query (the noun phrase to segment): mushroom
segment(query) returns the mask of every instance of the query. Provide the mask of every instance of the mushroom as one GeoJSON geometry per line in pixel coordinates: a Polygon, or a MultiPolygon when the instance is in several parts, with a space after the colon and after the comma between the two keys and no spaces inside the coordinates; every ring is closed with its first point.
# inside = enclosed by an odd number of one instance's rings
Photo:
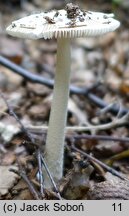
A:
{"type": "MultiPolygon", "coordinates": [[[[65,9],[59,10],[54,10],[31,15],[13,22],[7,29],[8,34],[21,38],[33,39],[37,39],[42,38],[46,39],[57,38],[57,62],[55,79],[53,101],[50,116],[48,132],[46,144],[46,159],[48,167],[52,175],[56,180],[61,180],[63,173],[64,145],[65,129],[66,125],[67,113],[67,107],[69,94],[70,74],[71,57],[70,50],[70,42],[71,38],[93,36],[97,36],[113,31],[119,27],[120,22],[114,19],[114,15],[97,12],[86,11],[82,10],[75,4],[70,3],[66,5],[65,9]]],[[[48,188],[51,184],[46,182],[48,188]]]]}

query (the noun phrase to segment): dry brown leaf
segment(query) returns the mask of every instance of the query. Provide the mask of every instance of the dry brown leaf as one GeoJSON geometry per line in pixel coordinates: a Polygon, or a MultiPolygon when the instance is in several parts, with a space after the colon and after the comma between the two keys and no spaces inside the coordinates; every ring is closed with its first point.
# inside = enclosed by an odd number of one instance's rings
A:
{"type": "Polygon", "coordinates": [[[14,186],[11,191],[12,197],[13,195],[13,200],[32,200],[33,198],[33,197],[28,188],[28,186],[24,180],[22,179],[21,178],[17,185],[14,186]]]}
{"type": "Polygon", "coordinates": [[[8,170],[12,168],[14,169],[18,169],[17,168],[16,166],[0,166],[0,197],[8,193],[8,190],[11,189],[16,182],[19,177],[14,173],[8,170]]]}
{"type": "Polygon", "coordinates": [[[15,162],[16,158],[16,156],[14,151],[11,151],[7,152],[4,156],[2,161],[2,165],[6,166],[9,165],[13,164],[15,162]]]}

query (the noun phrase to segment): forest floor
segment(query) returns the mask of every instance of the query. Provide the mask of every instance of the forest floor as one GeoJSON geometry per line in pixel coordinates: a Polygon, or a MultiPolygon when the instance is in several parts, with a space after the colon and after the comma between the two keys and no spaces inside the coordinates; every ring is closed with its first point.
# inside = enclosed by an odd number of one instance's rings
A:
{"type": "Polygon", "coordinates": [[[129,21],[127,15],[129,5],[124,1],[118,6],[103,0],[94,1],[94,4],[78,1],[80,7],[85,9],[115,13],[115,17],[121,22],[120,28],[116,31],[97,38],[78,38],[71,41],[72,52],[71,67],[71,86],[75,86],[75,91],[71,92],[69,97],[67,126],[78,126],[76,131],[68,131],[66,135],[64,165],[64,176],[61,181],[57,183],[58,194],[55,189],[51,190],[45,190],[41,193],[42,186],[36,178],[38,167],[37,153],[39,149],[44,152],[46,136],[47,131],[42,127],[48,125],[48,123],[53,92],[50,80],[54,80],[54,75],[56,63],[56,54],[57,44],[55,39],[49,40],[45,40],[41,39],[36,41],[14,38],[6,34],[5,29],[12,21],[21,17],[25,16],[33,11],[44,10],[63,7],[63,1],[25,1],[23,5],[16,1],[9,1],[5,4],[0,3],[0,92],[5,96],[0,98],[0,199],[59,199],[60,195],[63,199],[129,199],[129,137],[129,50],[129,21]],[[47,81],[41,84],[32,82],[32,75],[36,75],[44,77],[47,81]],[[36,146],[32,143],[26,133],[21,127],[21,122],[35,140],[36,146]],[[22,75],[18,75],[19,71],[23,68],[30,72],[28,80],[22,75]],[[12,62],[21,68],[14,69],[12,62]],[[85,130],[79,130],[79,126],[84,126],[85,130]],[[95,126],[95,128],[88,129],[88,126],[95,126]],[[116,182],[118,182],[119,188],[116,188],[116,182]],[[9,60],[7,65],[5,59],[9,60]],[[14,117],[16,113],[18,120],[14,117]],[[80,93],[77,92],[79,86],[80,93]],[[12,109],[13,113],[8,112],[12,109]],[[39,148],[42,144],[43,148],[39,148]]]}

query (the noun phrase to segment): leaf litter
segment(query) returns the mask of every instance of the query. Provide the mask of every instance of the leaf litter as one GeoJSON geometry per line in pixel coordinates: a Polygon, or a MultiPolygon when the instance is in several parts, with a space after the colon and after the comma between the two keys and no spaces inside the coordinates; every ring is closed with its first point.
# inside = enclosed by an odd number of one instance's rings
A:
{"type": "MultiPolygon", "coordinates": [[[[71,80],[72,84],[81,87],[90,87],[99,80],[103,81],[98,87],[91,90],[93,94],[98,96],[110,104],[115,99],[121,103],[123,107],[129,108],[128,98],[129,92],[128,74],[129,66],[129,34],[128,29],[129,25],[125,7],[126,1],[122,1],[121,5],[113,11],[122,22],[122,27],[116,32],[110,33],[102,38],[76,39],[72,44],[72,75],[71,80]],[[78,59],[81,55],[81,60],[78,59]]],[[[96,184],[101,184],[100,191],[103,189],[103,185],[110,185],[109,179],[106,180],[102,177],[93,164],[87,165],[95,168],[87,174],[87,167],[80,167],[82,160],[82,156],[78,153],[71,150],[70,146],[74,143],[77,147],[102,160],[111,162],[112,156],[119,155],[119,160],[113,160],[112,166],[124,174],[129,178],[128,165],[128,156],[120,158],[120,152],[128,151],[129,145],[120,141],[114,142],[94,140],[86,140],[82,139],[75,141],[73,136],[86,134],[84,132],[70,132],[72,139],[67,139],[68,134],[66,134],[66,143],[64,170],[64,177],[59,184],[59,190],[63,198],[68,199],[88,199],[89,194],[87,192],[90,187],[90,199],[97,198],[93,193],[91,188],[96,188],[96,184]]],[[[23,132],[21,132],[18,124],[13,118],[6,114],[8,110],[2,99],[0,97],[0,193],[1,199],[34,199],[33,195],[31,194],[27,184],[23,179],[14,173],[9,171],[12,166],[17,169],[17,157],[19,157],[22,164],[27,172],[30,180],[38,192],[40,189],[40,185],[37,181],[36,176],[32,171],[36,173],[37,167],[36,157],[31,157],[35,150],[35,148],[23,132]]],[[[2,18],[1,21],[0,38],[2,43],[0,45],[1,49],[0,54],[6,57],[15,63],[23,67],[32,72],[32,74],[36,73],[49,79],[53,78],[55,70],[56,40],[48,41],[23,41],[9,37],[5,34],[4,29],[15,17],[20,17],[33,10],[37,11],[41,8],[46,9],[53,7],[53,1],[38,1],[26,1],[21,8],[20,1],[14,4],[14,9],[7,4],[6,6],[0,3],[1,13],[2,18]]],[[[31,125],[38,126],[47,125],[49,117],[52,96],[52,92],[48,87],[37,84],[33,84],[28,82],[22,77],[12,72],[7,68],[0,65],[0,89],[13,107],[19,118],[23,122],[24,126],[31,125]]],[[[68,114],[68,126],[80,126],[93,124],[98,125],[110,122],[115,118],[111,112],[105,112],[104,115],[97,115],[97,111],[102,111],[92,103],[84,96],[70,95],[68,114]]],[[[100,131],[90,130],[88,134],[122,137],[128,137],[129,135],[127,124],[122,127],[100,131]]],[[[38,145],[45,144],[46,131],[33,129],[32,135],[34,136],[38,145]]],[[[112,4],[103,0],[98,0],[100,6],[102,11],[112,10],[112,4]]],[[[98,10],[98,4],[90,4],[90,0],[86,5],[85,1],[78,1],[86,9],[98,10]]],[[[56,194],[51,191],[45,191],[45,199],[57,199],[56,194]]],[[[57,1],[57,7],[61,7],[62,1],[57,1]]],[[[106,197],[101,198],[106,200],[106,197]]]]}

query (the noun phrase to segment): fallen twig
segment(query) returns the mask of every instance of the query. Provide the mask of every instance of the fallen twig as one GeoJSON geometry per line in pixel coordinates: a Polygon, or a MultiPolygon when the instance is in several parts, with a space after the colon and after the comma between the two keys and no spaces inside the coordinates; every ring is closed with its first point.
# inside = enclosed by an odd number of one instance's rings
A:
{"type": "MultiPolygon", "coordinates": [[[[19,124],[21,127],[21,131],[22,129],[23,133],[25,133],[30,140],[32,144],[33,143],[36,149],[35,141],[32,135],[28,130],[25,126],[24,128],[24,126],[16,114],[13,110],[13,109],[9,104],[4,96],[4,94],[0,93],[1,98],[2,97],[6,104],[8,108],[10,116],[11,114],[19,124]]],[[[59,199],[61,199],[60,193],[59,192],[54,181],[54,180],[51,175],[47,166],[46,162],[44,160],[43,156],[41,156],[41,159],[47,173],[54,187],[55,191],[56,192],[59,199]]]]}
{"type": "MultiPolygon", "coordinates": [[[[72,131],[81,132],[95,130],[95,131],[106,130],[122,126],[129,125],[128,119],[129,117],[129,112],[125,114],[125,115],[120,118],[115,118],[112,122],[100,125],[96,125],[84,126],[71,126],[73,127],[67,126],[66,128],[66,132],[68,131],[72,131]]],[[[28,128],[26,129],[37,132],[41,130],[42,132],[46,130],[48,130],[48,126],[44,125],[40,126],[35,126],[31,125],[26,127],[28,128]]]]}
{"type": "Polygon", "coordinates": [[[57,187],[54,181],[50,172],[48,168],[45,160],[43,156],[41,154],[41,159],[43,164],[50,179],[55,191],[56,192],[59,199],[60,200],[62,200],[61,196],[57,187]]]}
{"type": "Polygon", "coordinates": [[[119,172],[105,164],[99,160],[90,155],[85,152],[84,152],[81,150],[77,148],[73,145],[71,146],[72,150],[76,151],[83,155],[91,161],[95,161],[93,162],[97,163],[105,169],[114,175],[118,177],[123,180],[129,181],[129,179],[128,179],[123,175],[119,173],[119,172]]]}
{"type": "Polygon", "coordinates": [[[39,171],[39,175],[40,187],[40,191],[43,199],[45,197],[44,188],[44,183],[43,172],[43,168],[41,158],[41,153],[39,149],[37,149],[36,154],[38,163],[39,171]]]}
{"type": "Polygon", "coordinates": [[[126,143],[127,141],[129,144],[129,137],[121,137],[123,138],[119,137],[116,137],[104,135],[93,135],[86,134],[82,135],[75,135],[69,136],[68,134],[67,138],[72,138],[76,140],[84,139],[93,140],[98,140],[111,141],[122,142],[126,143]]]}
{"type": "Polygon", "coordinates": [[[0,93],[0,95],[3,99],[8,109],[10,116],[13,116],[15,119],[19,124],[23,133],[25,133],[32,143],[35,144],[34,138],[33,138],[31,134],[24,126],[16,114],[13,110],[12,106],[8,103],[3,93],[0,93]]]}
{"type": "MultiPolygon", "coordinates": [[[[70,131],[68,126],[66,129],[66,140],[69,139],[74,138],[72,139],[78,140],[82,139],[93,140],[98,140],[111,141],[118,142],[129,143],[129,137],[119,137],[113,136],[103,135],[87,134],[75,134],[74,131],[74,127],[70,127],[70,131]],[[70,133],[72,135],[69,135],[69,131],[70,133]]],[[[48,128],[48,126],[31,126],[33,125],[29,126],[26,128],[32,132],[30,133],[32,133],[36,134],[35,133],[40,135],[41,134],[46,133],[46,132],[48,128]]]]}
{"type": "Polygon", "coordinates": [[[11,171],[17,174],[22,177],[25,182],[26,182],[31,193],[36,200],[41,200],[41,199],[38,194],[38,193],[35,189],[32,183],[28,177],[25,170],[22,166],[19,160],[17,160],[18,165],[19,169],[20,170],[16,170],[11,168],[10,171],[11,171]]]}

